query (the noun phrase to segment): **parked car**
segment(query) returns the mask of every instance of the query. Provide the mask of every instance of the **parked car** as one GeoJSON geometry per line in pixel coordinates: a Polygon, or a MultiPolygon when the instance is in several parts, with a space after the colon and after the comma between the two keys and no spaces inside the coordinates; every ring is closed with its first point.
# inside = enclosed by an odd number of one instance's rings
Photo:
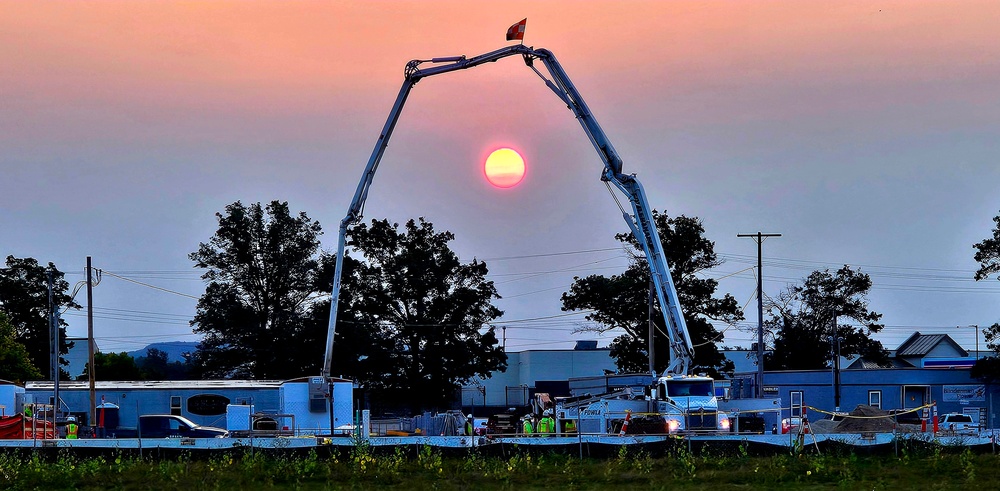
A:
{"type": "Polygon", "coordinates": [[[161,414],[162,415],[140,415],[138,428],[119,428],[111,432],[114,437],[121,438],[222,438],[227,435],[227,430],[215,427],[201,426],[181,416],[161,414]]]}
{"type": "MultiPolygon", "coordinates": [[[[799,427],[802,426],[802,418],[800,417],[782,418],[781,425],[781,434],[796,433],[800,432],[799,427]]],[[[804,433],[809,433],[809,429],[810,428],[806,427],[801,430],[804,433]]]]}
{"type": "Polygon", "coordinates": [[[969,414],[949,413],[942,416],[939,421],[939,429],[946,432],[952,432],[958,434],[970,434],[974,433],[978,430],[978,426],[969,414]]]}

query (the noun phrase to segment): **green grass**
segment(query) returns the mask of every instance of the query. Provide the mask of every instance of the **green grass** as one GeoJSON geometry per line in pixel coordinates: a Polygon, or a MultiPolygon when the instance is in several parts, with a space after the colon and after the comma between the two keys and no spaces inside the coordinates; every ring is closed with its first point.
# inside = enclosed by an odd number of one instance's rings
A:
{"type": "Polygon", "coordinates": [[[402,452],[375,455],[365,446],[339,457],[319,457],[315,452],[303,457],[268,456],[261,453],[230,454],[201,459],[152,460],[117,456],[81,459],[64,452],[47,461],[36,454],[0,454],[0,489],[95,489],[145,489],[168,490],[236,489],[402,489],[491,490],[553,489],[586,490],[621,489],[717,490],[814,489],[878,490],[995,489],[1000,481],[1000,456],[991,454],[947,453],[938,448],[903,451],[898,455],[860,456],[853,454],[786,454],[768,457],[749,456],[742,448],[729,455],[691,454],[682,445],[666,456],[656,458],[624,449],[610,459],[584,459],[562,454],[535,455],[516,453],[504,458],[470,454],[464,457],[446,457],[428,447],[409,453],[402,452]]]}

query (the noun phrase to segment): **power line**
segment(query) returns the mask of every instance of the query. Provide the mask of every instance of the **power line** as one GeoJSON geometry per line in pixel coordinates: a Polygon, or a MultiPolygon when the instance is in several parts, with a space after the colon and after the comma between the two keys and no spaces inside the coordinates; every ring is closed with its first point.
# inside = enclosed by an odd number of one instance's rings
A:
{"type": "Polygon", "coordinates": [[[559,314],[548,316],[529,318],[509,320],[500,321],[494,323],[501,324],[505,324],[534,321],[550,319],[561,318],[578,315],[586,315],[595,312],[594,310],[587,310],[583,311],[576,311],[563,314],[559,314]]]}
{"type": "Polygon", "coordinates": [[[582,254],[600,252],[617,251],[621,250],[620,246],[615,248],[610,248],[594,249],[570,251],[551,253],[546,253],[527,255],[511,256],[492,258],[485,258],[481,261],[498,261],[533,258],[560,256],[582,254]]]}
{"type": "Polygon", "coordinates": [[[106,311],[128,313],[146,314],[160,316],[177,317],[179,318],[190,319],[192,315],[186,314],[181,314],[167,313],[144,311],[139,310],[123,309],[117,309],[113,308],[103,307],[94,306],[94,310],[99,311],[106,311]]]}
{"type": "Polygon", "coordinates": [[[126,281],[157,290],[192,299],[198,300],[201,298],[199,297],[183,293],[142,282],[132,279],[104,270],[97,269],[99,272],[126,281]]]}
{"type": "MultiPolygon", "coordinates": [[[[163,325],[184,326],[190,326],[189,322],[181,322],[152,319],[147,319],[123,316],[95,315],[94,318],[99,319],[115,321],[124,321],[140,323],[146,323],[163,325]]],[[[67,316],[78,317],[86,317],[86,314],[80,313],[68,313],[67,316]]]]}

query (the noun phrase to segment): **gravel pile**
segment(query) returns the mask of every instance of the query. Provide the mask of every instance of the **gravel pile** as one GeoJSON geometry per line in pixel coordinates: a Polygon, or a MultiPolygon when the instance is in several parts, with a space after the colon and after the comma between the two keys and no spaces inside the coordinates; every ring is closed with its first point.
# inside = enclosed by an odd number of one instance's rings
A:
{"type": "Polygon", "coordinates": [[[893,420],[886,411],[866,405],[859,405],[844,418],[833,430],[837,433],[883,432],[892,432],[895,424],[893,420]]]}

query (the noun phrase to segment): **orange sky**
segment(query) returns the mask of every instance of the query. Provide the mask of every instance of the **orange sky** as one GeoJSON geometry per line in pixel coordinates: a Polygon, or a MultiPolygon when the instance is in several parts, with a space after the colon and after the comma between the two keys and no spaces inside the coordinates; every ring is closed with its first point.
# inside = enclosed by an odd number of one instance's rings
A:
{"type": "MultiPolygon", "coordinates": [[[[786,234],[769,252],[778,257],[824,262],[971,269],[971,244],[981,239],[996,209],[997,143],[1000,139],[1000,1],[504,1],[94,1],[0,2],[0,188],[0,230],[18,230],[17,236],[2,233],[1,252],[69,265],[92,253],[109,269],[191,270],[185,255],[213,232],[213,214],[238,199],[248,202],[284,199],[324,223],[328,247],[403,78],[408,59],[481,54],[503,46],[507,27],[527,16],[526,44],[553,50],[625,160],[625,171],[639,173],[654,207],[705,218],[708,234],[724,252],[752,250],[734,236],[759,230],[786,234]]],[[[600,163],[572,115],[518,58],[421,82],[414,88],[370,196],[369,217],[403,221],[418,213],[457,234],[462,257],[495,257],[613,246],[624,225],[598,180],[600,163]],[[500,145],[514,145],[528,161],[527,178],[513,189],[493,190],[482,177],[482,157],[500,145]]],[[[899,323],[986,324],[992,307],[967,297],[951,301],[892,291],[880,301],[899,323]],[[959,318],[975,311],[983,318],[959,318]]],[[[499,282],[510,316],[558,313],[558,295],[580,269],[565,269],[568,276],[551,285],[499,282]],[[530,301],[550,300],[541,311],[530,301]]],[[[733,275],[721,286],[744,302],[753,278],[733,275]]],[[[194,303],[175,306],[146,305],[146,310],[190,313],[194,303]]],[[[121,292],[124,310],[144,304],[133,292],[121,292]]],[[[773,294],[802,271],[787,271],[772,284],[773,294]]],[[[197,281],[173,286],[198,295],[197,281]]]]}
{"type": "MultiPolygon", "coordinates": [[[[996,32],[1000,3],[963,1],[958,9],[949,2],[502,2],[118,2],[7,2],[3,8],[0,55],[8,69],[2,79],[5,91],[20,98],[43,99],[53,107],[122,104],[145,116],[155,112],[223,111],[246,115],[297,112],[335,101],[353,111],[365,92],[382,94],[400,81],[402,66],[408,58],[484,52],[501,45],[506,24],[528,16],[528,42],[552,49],[574,75],[602,87],[618,86],[624,77],[636,87],[652,86],[682,98],[710,86],[802,86],[824,91],[840,84],[876,91],[905,82],[927,84],[926,91],[947,90],[946,84],[959,84],[983,70],[996,70],[996,32]]],[[[973,98],[994,87],[971,87],[953,97],[973,98]]],[[[633,109],[639,111],[646,102],[635,98],[633,109]]],[[[502,78],[507,74],[495,71],[486,77],[502,78]]]]}

